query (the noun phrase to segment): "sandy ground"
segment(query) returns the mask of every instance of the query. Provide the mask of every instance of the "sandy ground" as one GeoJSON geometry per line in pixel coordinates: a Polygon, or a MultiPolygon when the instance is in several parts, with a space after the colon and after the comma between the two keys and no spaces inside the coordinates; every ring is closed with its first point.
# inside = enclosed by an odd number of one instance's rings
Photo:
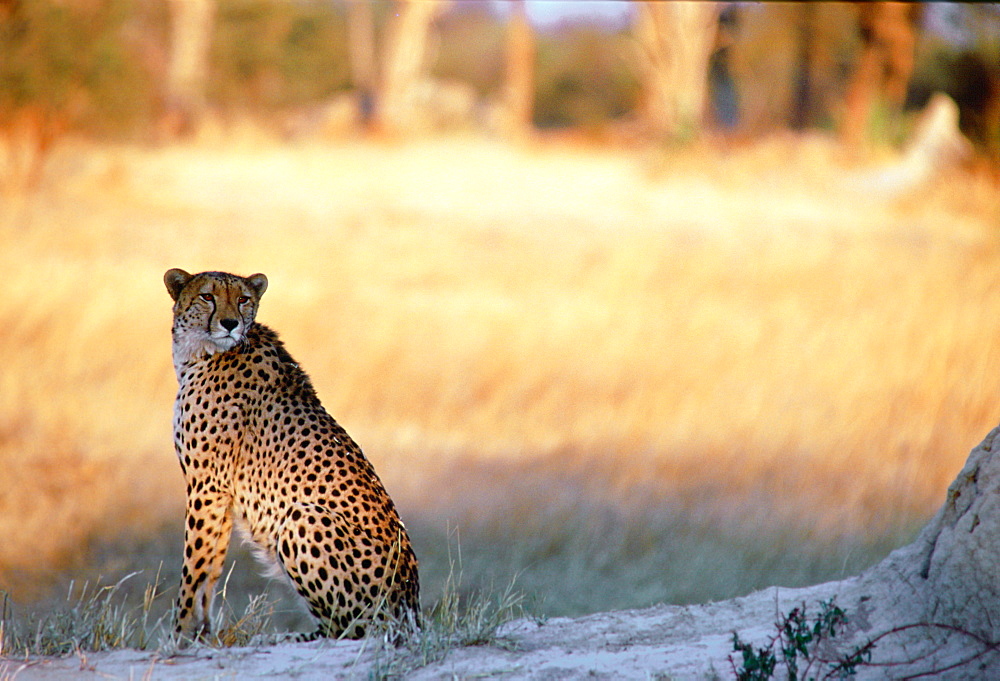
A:
{"type": "MultiPolygon", "coordinates": [[[[515,679],[731,679],[743,665],[742,655],[733,652],[733,632],[759,649],[776,633],[776,618],[803,604],[814,608],[818,602],[866,590],[874,603],[893,600],[894,594],[881,593],[861,576],[800,589],[769,588],[741,598],[692,606],[658,606],[641,610],[609,612],[578,618],[555,618],[542,622],[523,619],[511,623],[502,630],[495,644],[452,649],[444,657],[425,664],[413,652],[390,652],[370,642],[334,641],[223,649],[198,648],[175,653],[127,651],[85,654],[67,657],[0,661],[0,679],[36,680],[91,679],[297,679],[303,681],[317,679],[400,678],[427,680],[492,678],[515,679]]],[[[905,642],[886,640],[876,646],[873,664],[857,668],[856,679],[919,678],[977,679],[1000,678],[1000,660],[997,655],[978,657],[964,645],[930,661],[926,655],[911,653],[905,642]],[[935,673],[958,660],[970,659],[947,673],[935,673]],[[899,659],[913,662],[897,667],[899,659]]],[[[844,630],[848,642],[823,650],[837,660],[857,646],[851,632],[892,626],[863,613],[844,630]]],[[[800,659],[799,674],[812,673],[815,678],[839,678],[820,664],[811,669],[800,659]]],[[[780,663],[775,678],[788,678],[780,663]]]]}
{"type": "MultiPolygon", "coordinates": [[[[504,628],[497,645],[454,649],[443,659],[405,674],[412,679],[441,679],[486,677],[546,679],[579,678],[731,678],[732,632],[738,629],[743,639],[762,643],[772,632],[777,608],[789,609],[805,598],[811,602],[837,594],[839,582],[802,589],[767,589],[740,599],[694,606],[660,606],[642,610],[603,613],[576,619],[558,618],[542,622],[519,620],[504,628]],[[746,622],[760,622],[747,629],[746,622]]],[[[359,641],[320,642],[247,648],[189,650],[170,656],[154,652],[122,651],[81,655],[60,659],[6,660],[0,663],[0,679],[158,679],[293,678],[297,679],[368,678],[389,672],[387,656],[359,641]]]]}
{"type": "MultiPolygon", "coordinates": [[[[424,680],[496,678],[511,679],[731,679],[742,666],[742,656],[732,650],[733,632],[759,649],[775,635],[775,618],[799,605],[812,606],[830,598],[852,600],[861,589],[868,594],[862,599],[877,604],[905,596],[897,582],[891,591],[879,592],[879,580],[867,580],[862,576],[800,589],[769,588],[741,598],[693,606],[658,606],[641,610],[609,612],[578,618],[555,618],[547,621],[519,620],[505,626],[495,644],[452,649],[445,656],[425,664],[415,652],[393,652],[371,642],[332,641],[225,649],[196,648],[172,654],[128,650],[25,661],[0,659],[0,679],[37,680],[91,679],[296,679],[302,681],[317,679],[400,678],[424,680]]],[[[870,664],[857,668],[856,679],[930,678],[939,679],[1000,679],[1000,654],[970,647],[964,638],[937,646],[929,656],[925,644],[934,645],[932,634],[918,634],[919,642],[880,638],[870,664]]],[[[858,631],[866,638],[893,625],[874,608],[867,612],[850,609],[857,614],[830,647],[812,650],[835,660],[856,647],[858,631]]],[[[799,673],[805,678],[842,678],[818,662],[812,667],[800,658],[799,673]]],[[[780,665],[774,678],[787,678],[787,669],[780,665]]],[[[900,549],[899,560],[908,560],[907,549],[900,549]]]]}

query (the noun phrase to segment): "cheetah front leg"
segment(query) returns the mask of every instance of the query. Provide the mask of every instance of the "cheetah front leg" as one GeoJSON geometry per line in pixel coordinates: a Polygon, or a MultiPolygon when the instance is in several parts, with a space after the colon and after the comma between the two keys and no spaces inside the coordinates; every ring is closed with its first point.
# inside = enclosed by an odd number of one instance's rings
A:
{"type": "Polygon", "coordinates": [[[232,530],[233,515],[230,496],[219,493],[199,491],[189,493],[186,508],[184,560],[177,604],[178,608],[176,631],[179,635],[202,639],[210,633],[211,612],[216,583],[221,574],[232,530]]]}

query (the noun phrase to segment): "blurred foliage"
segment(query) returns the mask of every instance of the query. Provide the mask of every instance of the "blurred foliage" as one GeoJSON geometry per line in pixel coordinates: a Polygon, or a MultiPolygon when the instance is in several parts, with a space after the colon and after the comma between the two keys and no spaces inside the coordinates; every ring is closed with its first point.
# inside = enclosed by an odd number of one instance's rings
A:
{"type": "Polygon", "coordinates": [[[497,98],[501,95],[504,73],[505,27],[484,3],[469,3],[460,5],[443,16],[438,23],[441,38],[437,43],[432,55],[433,60],[432,75],[437,78],[464,82],[471,86],[481,98],[497,98]]]}
{"type": "MultiPolygon", "coordinates": [[[[576,127],[593,130],[628,114],[636,108],[640,91],[639,75],[633,58],[634,44],[626,31],[606,28],[587,22],[563,23],[552,30],[536,34],[536,56],[534,123],[541,128],[576,127]]],[[[469,85],[484,99],[498,100],[502,96],[506,39],[506,19],[493,13],[484,2],[458,3],[439,20],[437,27],[439,34],[431,72],[433,77],[460,81],[469,85]]]]}
{"type": "Polygon", "coordinates": [[[68,125],[99,136],[128,134],[147,121],[152,105],[153,84],[148,71],[142,68],[141,39],[136,30],[146,15],[144,3],[121,0],[78,2],[51,0],[9,3],[0,15],[0,119],[7,121],[17,112],[30,108],[62,117],[68,125]]]}
{"type": "Polygon", "coordinates": [[[640,95],[640,80],[633,57],[635,47],[629,35],[622,31],[610,32],[590,24],[567,25],[554,32],[538,35],[538,59],[536,75],[535,123],[541,127],[579,127],[594,131],[612,120],[624,117],[636,109],[640,95]]]}
{"type": "Polygon", "coordinates": [[[350,86],[346,23],[342,4],[329,2],[270,2],[263,0],[219,0],[216,27],[211,56],[209,100],[218,106],[246,108],[259,113],[267,113],[277,108],[293,106],[319,101],[350,86]]]}
{"type": "Polygon", "coordinates": [[[916,68],[908,96],[908,105],[918,108],[923,107],[935,92],[945,92],[960,106],[960,126],[964,134],[980,148],[986,151],[995,163],[1000,164],[1000,7],[992,5],[968,7],[959,12],[952,11],[944,15],[941,20],[954,39],[948,40],[939,35],[928,34],[918,49],[916,57],[916,68]]]}

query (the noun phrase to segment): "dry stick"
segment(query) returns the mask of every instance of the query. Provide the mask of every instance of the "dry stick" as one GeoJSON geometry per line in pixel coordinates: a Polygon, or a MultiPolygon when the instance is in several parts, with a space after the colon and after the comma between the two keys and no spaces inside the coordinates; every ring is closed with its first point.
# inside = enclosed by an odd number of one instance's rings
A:
{"type": "MultiPolygon", "coordinates": [[[[993,651],[1000,650],[1000,642],[993,642],[958,626],[943,623],[919,622],[895,627],[871,639],[864,645],[857,649],[855,653],[867,650],[873,650],[878,642],[892,635],[919,628],[926,628],[939,629],[963,635],[974,640],[983,646],[982,650],[964,659],[944,667],[901,677],[902,680],[916,679],[937,674],[955,669],[965,665],[993,651]]],[[[859,666],[887,668],[909,665],[935,654],[932,651],[908,660],[881,662],[860,662],[859,666]]],[[[814,659],[824,664],[840,663],[836,660],[818,657],[814,659]]],[[[837,670],[826,674],[828,678],[837,670]]]]}

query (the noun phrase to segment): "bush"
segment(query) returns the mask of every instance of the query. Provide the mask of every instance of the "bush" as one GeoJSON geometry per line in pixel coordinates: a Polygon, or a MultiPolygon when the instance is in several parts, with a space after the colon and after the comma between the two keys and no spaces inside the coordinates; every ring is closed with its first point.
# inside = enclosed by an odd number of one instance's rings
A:
{"type": "Polygon", "coordinates": [[[350,78],[345,17],[333,2],[304,2],[292,3],[257,0],[219,0],[210,67],[209,100],[224,108],[243,108],[266,114],[277,109],[320,101],[350,86],[350,78]]]}
{"type": "Polygon", "coordinates": [[[552,34],[538,35],[538,57],[536,77],[535,123],[541,127],[563,127],[570,126],[593,130],[615,119],[622,118],[637,108],[640,90],[639,75],[629,54],[635,49],[625,31],[610,32],[584,24],[564,28],[552,34]]]}
{"type": "Polygon", "coordinates": [[[125,0],[89,3],[55,2],[51,0],[34,0],[16,4],[0,22],[0,117],[5,124],[21,110],[31,107],[62,119],[65,125],[99,136],[131,134],[141,128],[148,118],[152,97],[148,76],[141,67],[137,48],[123,38],[125,25],[135,14],[133,4],[125,0]]]}

